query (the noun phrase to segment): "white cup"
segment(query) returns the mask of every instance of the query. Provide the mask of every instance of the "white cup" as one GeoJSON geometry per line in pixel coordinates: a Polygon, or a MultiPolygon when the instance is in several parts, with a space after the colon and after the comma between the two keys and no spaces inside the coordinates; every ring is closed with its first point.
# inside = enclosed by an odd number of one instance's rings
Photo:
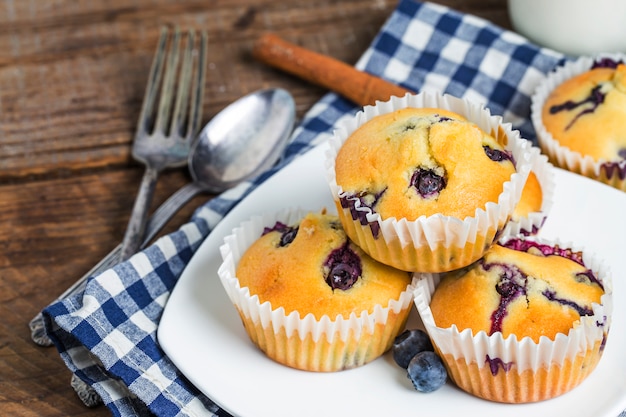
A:
{"type": "Polygon", "coordinates": [[[513,28],[519,33],[535,43],[569,55],[591,55],[602,52],[626,52],[626,0],[508,0],[508,6],[509,14],[513,28]]]}

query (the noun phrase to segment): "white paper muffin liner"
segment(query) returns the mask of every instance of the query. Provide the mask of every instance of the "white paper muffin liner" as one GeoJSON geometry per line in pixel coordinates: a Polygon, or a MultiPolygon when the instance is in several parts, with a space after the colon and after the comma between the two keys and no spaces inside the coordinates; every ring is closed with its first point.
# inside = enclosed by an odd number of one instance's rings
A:
{"type": "Polygon", "coordinates": [[[351,239],[376,260],[403,270],[418,272],[444,272],[465,266],[480,258],[505,226],[519,200],[524,185],[536,154],[530,151],[532,147],[530,142],[521,138],[517,130],[513,130],[511,124],[503,122],[501,117],[492,115],[489,110],[478,104],[451,96],[430,92],[425,92],[418,94],[408,94],[403,97],[392,97],[388,102],[378,102],[372,106],[367,106],[354,117],[340,120],[337,125],[327,151],[325,164],[327,180],[344,228],[351,239]],[[512,152],[517,170],[505,184],[497,202],[488,202],[485,208],[477,208],[474,216],[463,219],[439,214],[420,217],[414,221],[395,218],[383,218],[377,213],[372,213],[370,208],[361,205],[358,199],[353,199],[353,209],[365,212],[367,221],[378,224],[379,232],[375,237],[369,224],[363,225],[351,216],[351,208],[342,208],[340,199],[345,196],[344,190],[336,184],[335,160],[339,150],[350,134],[373,117],[407,107],[429,107],[446,109],[460,114],[502,143],[506,142],[505,149],[512,152]]]}
{"type": "Polygon", "coordinates": [[[415,290],[415,304],[421,319],[437,351],[442,357],[452,380],[462,389],[476,396],[494,401],[512,403],[522,403],[540,401],[560,395],[574,388],[592,372],[601,356],[609,331],[613,306],[611,275],[607,264],[588,250],[555,240],[549,240],[536,237],[521,237],[527,240],[582,251],[584,264],[603,284],[605,293],[601,298],[601,304],[592,304],[593,315],[582,317],[567,334],[558,334],[553,341],[543,335],[537,344],[529,336],[519,340],[513,335],[503,339],[501,331],[489,336],[483,331],[473,335],[471,329],[459,329],[455,326],[442,328],[436,326],[430,307],[431,300],[440,279],[440,274],[416,274],[420,277],[415,290]],[[493,376],[489,359],[496,360],[497,373],[493,376]],[[504,364],[512,364],[508,371],[504,371],[504,364]]]}
{"type": "Polygon", "coordinates": [[[554,193],[556,184],[554,174],[554,167],[548,160],[547,156],[541,153],[540,149],[532,146],[531,150],[534,154],[531,170],[536,176],[541,188],[542,194],[542,202],[540,210],[535,212],[531,212],[526,216],[517,219],[513,217],[507,224],[501,236],[514,236],[519,234],[526,235],[533,235],[538,233],[551,211],[554,203],[554,193]]]}
{"type": "Polygon", "coordinates": [[[358,367],[375,359],[389,349],[396,335],[403,329],[413,305],[413,295],[416,279],[401,294],[398,299],[390,300],[387,306],[376,305],[371,314],[365,310],[359,315],[353,313],[348,317],[338,316],[334,318],[325,315],[318,321],[313,314],[301,314],[295,311],[287,315],[283,307],[272,306],[270,302],[260,303],[258,295],[251,295],[247,287],[241,287],[235,273],[237,264],[248,247],[261,236],[264,227],[273,227],[277,221],[290,225],[296,223],[308,213],[300,209],[286,209],[279,212],[253,217],[236,228],[225,238],[220,250],[223,260],[218,272],[222,285],[241,318],[248,336],[268,357],[282,364],[298,369],[329,372],[358,367]]]}
{"type": "Polygon", "coordinates": [[[542,150],[549,158],[552,163],[559,167],[585,176],[626,192],[626,160],[620,161],[595,160],[590,155],[584,155],[565,146],[561,145],[545,127],[542,120],[542,111],[545,101],[554,89],[567,80],[588,71],[597,60],[604,58],[626,62],[626,55],[615,53],[613,54],[600,54],[593,56],[583,56],[573,61],[569,61],[549,73],[537,87],[531,99],[531,119],[536,132],[538,141],[542,150]]]}

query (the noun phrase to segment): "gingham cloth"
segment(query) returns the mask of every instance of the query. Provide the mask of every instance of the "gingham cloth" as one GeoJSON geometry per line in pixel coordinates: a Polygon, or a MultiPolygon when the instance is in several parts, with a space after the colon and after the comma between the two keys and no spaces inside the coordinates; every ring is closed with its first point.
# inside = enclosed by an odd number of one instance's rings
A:
{"type": "MultiPolygon", "coordinates": [[[[89,280],[85,293],[53,304],[44,310],[47,331],[69,369],[98,392],[115,416],[155,415],[168,417],[181,415],[228,415],[189,383],[164,354],[156,340],[156,330],[169,295],[186,265],[203,240],[222,217],[253,189],[286,164],[315,145],[321,133],[331,131],[335,122],[344,115],[357,113],[358,107],[330,92],[308,112],[295,132],[282,160],[271,172],[222,194],[198,209],[188,223],[125,262],[89,280]]],[[[482,103],[519,129],[523,137],[535,141],[535,135],[529,118],[531,94],[541,78],[566,56],[535,46],[523,38],[482,19],[430,3],[420,3],[413,0],[401,0],[370,46],[356,65],[360,69],[387,79],[413,91],[436,90],[482,103]]]]}

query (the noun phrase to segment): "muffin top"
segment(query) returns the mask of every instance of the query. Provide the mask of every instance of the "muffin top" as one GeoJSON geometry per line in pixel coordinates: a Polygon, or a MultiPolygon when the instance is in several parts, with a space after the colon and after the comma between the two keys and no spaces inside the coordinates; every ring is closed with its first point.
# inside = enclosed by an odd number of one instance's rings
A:
{"type": "Polygon", "coordinates": [[[530,240],[512,239],[505,246],[497,244],[488,250],[483,258],[468,268],[444,274],[433,295],[430,307],[437,326],[445,329],[455,324],[460,331],[469,327],[474,334],[484,331],[489,335],[499,331],[506,337],[513,334],[519,340],[527,336],[537,343],[542,335],[554,340],[558,333],[567,334],[579,317],[593,314],[592,303],[599,303],[604,291],[603,285],[583,263],[581,254],[570,250],[538,243],[530,240]]]}
{"type": "Polygon", "coordinates": [[[596,160],[618,161],[626,158],[626,65],[615,63],[607,67],[599,66],[567,80],[555,88],[547,98],[542,109],[542,120],[545,128],[559,144],[596,160]]]}
{"type": "Polygon", "coordinates": [[[531,213],[537,212],[541,211],[543,200],[543,190],[535,172],[531,171],[529,174],[521,195],[520,199],[514,210],[512,217],[511,215],[512,220],[518,221],[522,218],[527,217],[531,213]]]}
{"type": "Polygon", "coordinates": [[[497,203],[505,182],[510,180],[515,168],[512,154],[492,136],[458,114],[438,108],[406,108],[377,116],[366,122],[348,137],[338,152],[335,162],[336,183],[344,190],[344,199],[358,198],[362,204],[369,207],[383,218],[405,218],[411,222],[419,217],[440,214],[460,218],[473,217],[477,208],[484,208],[488,202],[497,203]]]}
{"type": "Polygon", "coordinates": [[[271,228],[266,228],[262,236],[251,245],[242,256],[235,272],[241,287],[248,287],[252,296],[257,294],[261,302],[270,301],[273,310],[283,306],[287,315],[294,311],[298,312],[302,318],[311,313],[318,319],[327,314],[333,321],[339,314],[347,319],[352,312],[358,315],[365,310],[372,313],[375,305],[387,307],[390,300],[398,298],[411,282],[410,274],[375,261],[348,239],[337,216],[325,213],[308,213],[298,224],[288,225],[278,222],[271,228]]]}

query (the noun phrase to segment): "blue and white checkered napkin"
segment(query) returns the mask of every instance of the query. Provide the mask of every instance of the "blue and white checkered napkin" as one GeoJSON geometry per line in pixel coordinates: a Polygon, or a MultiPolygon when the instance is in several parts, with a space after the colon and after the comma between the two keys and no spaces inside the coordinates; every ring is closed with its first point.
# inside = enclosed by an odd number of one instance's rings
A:
{"type": "MultiPolygon", "coordinates": [[[[45,309],[46,329],[70,370],[96,390],[116,417],[152,414],[160,416],[226,414],[186,380],[160,349],[156,339],[157,326],[169,295],[186,265],[202,241],[221,218],[254,188],[275,171],[315,145],[320,132],[331,132],[334,123],[343,115],[355,113],[358,109],[352,104],[330,92],[309,111],[297,130],[282,162],[271,172],[252,182],[245,183],[213,199],[196,211],[190,222],[129,260],[91,279],[84,294],[58,302],[45,309]]],[[[460,13],[438,5],[402,0],[357,64],[358,68],[387,79],[413,91],[437,90],[483,103],[521,131],[523,137],[534,140],[535,136],[529,119],[530,97],[536,85],[564,56],[532,45],[519,36],[476,17],[460,13]]]]}

